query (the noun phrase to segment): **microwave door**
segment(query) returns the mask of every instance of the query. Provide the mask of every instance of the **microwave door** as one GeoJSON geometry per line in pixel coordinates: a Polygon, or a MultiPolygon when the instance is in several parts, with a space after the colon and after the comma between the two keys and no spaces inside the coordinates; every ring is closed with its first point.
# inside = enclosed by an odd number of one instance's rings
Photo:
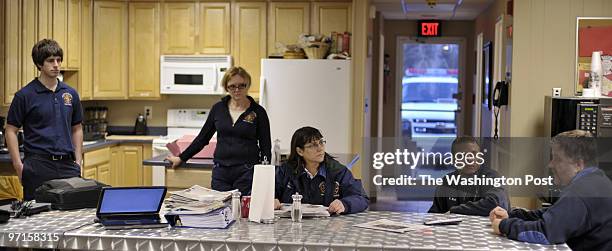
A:
{"type": "Polygon", "coordinates": [[[172,67],[166,72],[165,85],[165,89],[174,93],[206,94],[214,91],[216,82],[216,71],[214,67],[183,67],[172,67]]]}

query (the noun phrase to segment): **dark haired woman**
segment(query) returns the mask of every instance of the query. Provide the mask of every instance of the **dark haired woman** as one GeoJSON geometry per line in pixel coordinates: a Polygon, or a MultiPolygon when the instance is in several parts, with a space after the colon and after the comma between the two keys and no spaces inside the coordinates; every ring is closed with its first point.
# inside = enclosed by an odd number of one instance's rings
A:
{"type": "Polygon", "coordinates": [[[351,172],[331,156],[325,152],[325,141],[319,130],[311,127],[304,127],[299,129],[293,134],[291,142],[291,150],[288,160],[281,166],[277,168],[275,182],[275,208],[280,208],[280,203],[291,203],[293,194],[298,193],[303,196],[302,202],[304,203],[328,206],[328,211],[332,214],[345,214],[363,212],[368,206],[368,199],[359,181],[355,180],[351,172]]]}

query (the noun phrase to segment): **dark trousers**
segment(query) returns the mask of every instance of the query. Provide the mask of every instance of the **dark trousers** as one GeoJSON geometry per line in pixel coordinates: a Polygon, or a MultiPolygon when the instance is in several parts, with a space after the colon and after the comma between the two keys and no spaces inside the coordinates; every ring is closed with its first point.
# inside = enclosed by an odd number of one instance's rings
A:
{"type": "Polygon", "coordinates": [[[212,172],[212,176],[211,185],[212,189],[220,191],[227,191],[237,189],[241,192],[242,195],[250,195],[252,186],[253,174],[253,165],[247,164],[238,165],[232,166],[225,166],[215,163],[212,172]]]}
{"type": "Polygon", "coordinates": [[[81,172],[79,167],[73,160],[52,160],[34,156],[29,156],[25,158],[23,163],[22,182],[24,196],[24,200],[30,200],[34,199],[35,190],[46,181],[56,179],[76,177],[80,177],[81,172]]]}

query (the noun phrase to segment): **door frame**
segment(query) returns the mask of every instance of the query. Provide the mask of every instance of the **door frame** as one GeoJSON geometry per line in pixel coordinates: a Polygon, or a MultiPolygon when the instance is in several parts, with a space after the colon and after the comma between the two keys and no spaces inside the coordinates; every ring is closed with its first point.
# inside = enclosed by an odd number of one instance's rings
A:
{"type": "Polygon", "coordinates": [[[454,43],[459,44],[459,71],[458,75],[459,79],[458,88],[458,94],[460,94],[461,99],[457,101],[458,103],[458,108],[455,114],[455,120],[457,131],[456,133],[458,136],[464,134],[464,130],[463,103],[466,98],[465,93],[465,73],[466,57],[465,53],[466,43],[466,38],[460,37],[443,37],[423,38],[411,36],[398,36],[396,42],[396,63],[395,76],[396,80],[395,82],[399,88],[395,95],[395,101],[396,107],[400,106],[395,115],[395,119],[396,123],[394,124],[396,137],[402,137],[401,128],[401,107],[402,93],[401,86],[402,78],[404,73],[402,69],[404,56],[403,52],[403,44],[406,43],[442,44],[450,44],[454,43]]]}
{"type": "Polygon", "coordinates": [[[472,135],[476,137],[480,137],[481,133],[482,99],[482,90],[483,80],[482,82],[483,63],[482,56],[483,58],[483,53],[482,49],[484,45],[484,33],[479,33],[476,38],[476,43],[474,48],[476,55],[476,71],[474,79],[474,92],[473,115],[473,122],[472,135]]]}

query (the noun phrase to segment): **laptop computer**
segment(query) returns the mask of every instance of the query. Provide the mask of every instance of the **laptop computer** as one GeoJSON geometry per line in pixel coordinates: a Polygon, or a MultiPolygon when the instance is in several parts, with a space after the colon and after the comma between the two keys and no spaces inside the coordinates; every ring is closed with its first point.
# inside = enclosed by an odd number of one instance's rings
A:
{"type": "Polygon", "coordinates": [[[161,228],[169,225],[162,221],[159,215],[159,211],[166,193],[166,187],[160,186],[153,186],[151,187],[105,187],[101,192],[96,211],[97,220],[107,229],[122,229],[145,228],[161,228]]]}

